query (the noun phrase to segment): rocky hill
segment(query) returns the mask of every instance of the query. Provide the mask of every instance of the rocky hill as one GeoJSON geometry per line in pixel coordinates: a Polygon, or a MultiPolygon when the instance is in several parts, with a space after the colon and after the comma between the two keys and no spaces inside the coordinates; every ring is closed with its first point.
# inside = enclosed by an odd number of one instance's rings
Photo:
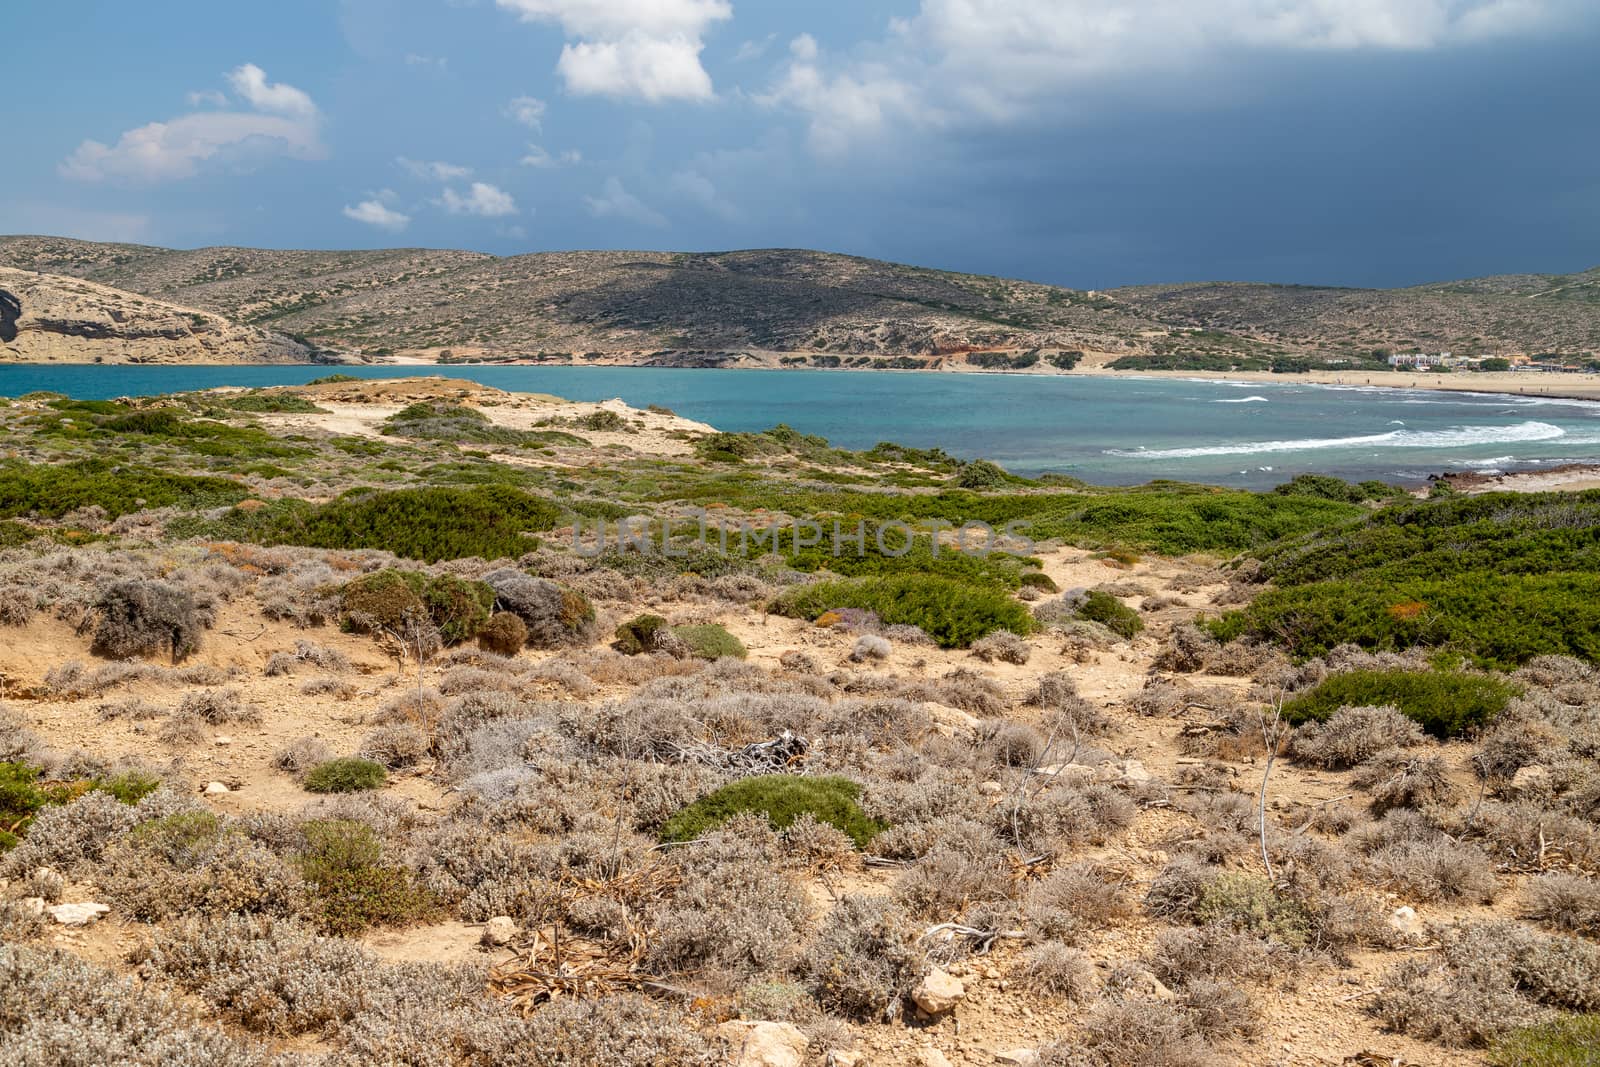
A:
{"type": "Polygon", "coordinates": [[[850,357],[907,357],[907,366],[929,366],[976,351],[1055,350],[1130,355],[1197,349],[1272,355],[1347,356],[1393,345],[1486,352],[1600,349],[1600,271],[1577,276],[1522,276],[1395,290],[1205,283],[1092,292],[804,250],[757,250],[719,253],[549,252],[502,258],[473,252],[414,249],[330,252],[213,248],[177,250],[46,237],[0,237],[0,266],[71,276],[222,315],[235,322],[294,335],[344,353],[368,358],[399,354],[453,358],[605,358],[636,362],[740,362],[757,353],[829,353],[850,357]]]}
{"type": "Polygon", "coordinates": [[[215,363],[305,362],[313,358],[312,347],[256,326],[239,326],[220,314],[174,304],[73,277],[0,267],[0,362],[215,363]]]}

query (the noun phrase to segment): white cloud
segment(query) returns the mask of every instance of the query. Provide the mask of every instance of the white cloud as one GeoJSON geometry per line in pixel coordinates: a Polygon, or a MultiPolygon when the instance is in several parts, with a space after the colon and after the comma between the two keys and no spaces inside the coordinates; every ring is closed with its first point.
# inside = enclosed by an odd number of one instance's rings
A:
{"type": "Polygon", "coordinates": [[[360,202],[353,206],[346,206],[341,210],[344,216],[355,221],[393,232],[400,232],[412,221],[410,216],[388,207],[378,197],[360,202]]]}
{"type": "Polygon", "coordinates": [[[574,149],[568,149],[554,155],[540,145],[530,143],[527,154],[521,158],[522,165],[543,169],[552,169],[557,167],[578,164],[582,159],[581,151],[574,149]]]}
{"type": "Polygon", "coordinates": [[[923,0],[915,16],[891,21],[887,37],[862,53],[868,58],[829,64],[809,34],[791,42],[791,58],[770,93],[758,99],[796,109],[809,117],[813,146],[824,151],[841,150],[865,137],[904,125],[938,127],[950,124],[1008,122],[1091,104],[1084,97],[1098,89],[1174,73],[1185,76],[1226,66],[1248,53],[1426,51],[1550,29],[1582,15],[1585,0],[1126,0],[1110,6],[1101,0],[923,0]]]}
{"type": "Polygon", "coordinates": [[[302,118],[314,117],[318,110],[309,95],[299,89],[284,83],[268,83],[264,71],[253,64],[244,64],[228,74],[228,80],[237,95],[243,98],[256,110],[302,118]]]}
{"type": "Polygon", "coordinates": [[[499,5],[528,21],[557,22],[572,40],[564,46],[557,67],[570,93],[639,98],[653,102],[669,99],[703,100],[713,96],[712,80],[700,62],[704,34],[712,24],[733,17],[730,0],[497,0],[499,5]]]}
{"type": "Polygon", "coordinates": [[[470,177],[473,172],[471,168],[442,161],[420,161],[401,156],[396,158],[396,164],[413,177],[422,180],[442,183],[461,180],[470,177]]]}
{"type": "Polygon", "coordinates": [[[507,106],[505,113],[508,117],[521,124],[536,130],[541,128],[542,120],[547,110],[547,105],[543,100],[525,95],[512,99],[507,106]]]}
{"type": "Polygon", "coordinates": [[[450,214],[486,217],[500,217],[516,214],[517,210],[514,199],[511,195],[491,184],[483,182],[472,182],[466,195],[461,194],[450,188],[445,189],[439,202],[450,214]]]}
{"type": "MultiPolygon", "coordinates": [[[[247,63],[226,76],[234,90],[254,111],[198,111],[163,122],[155,122],[124,132],[113,146],[87,139],[57,168],[64,177],[85,181],[116,179],[151,182],[192,177],[206,164],[225,164],[248,169],[275,155],[304,160],[321,158],[325,153],[319,137],[320,115],[308,93],[283,83],[268,83],[264,71],[247,63]]],[[[222,95],[190,94],[202,105],[222,95]]]]}
{"type": "Polygon", "coordinates": [[[742,217],[742,212],[734,205],[723,197],[711,179],[697,169],[689,168],[675,173],[668,182],[668,187],[679,196],[696,204],[707,212],[727,221],[735,221],[742,217]]]}
{"type": "Polygon", "coordinates": [[[409,67],[426,71],[437,74],[448,74],[448,57],[436,57],[415,53],[407,53],[404,58],[405,64],[409,67]]]}
{"type": "Polygon", "coordinates": [[[583,199],[590,214],[598,218],[616,218],[654,227],[666,226],[668,221],[664,215],[650,207],[626,190],[619,178],[610,176],[604,184],[602,194],[598,197],[586,195],[583,199]]]}
{"type": "Polygon", "coordinates": [[[765,55],[768,50],[776,39],[776,33],[770,33],[760,40],[747,40],[742,42],[735,52],[733,58],[735,62],[749,62],[760,58],[765,55]]]}
{"type": "Polygon", "coordinates": [[[227,103],[226,95],[215,89],[208,90],[192,91],[186,94],[186,102],[192,107],[198,108],[203,107],[225,107],[227,103]]]}

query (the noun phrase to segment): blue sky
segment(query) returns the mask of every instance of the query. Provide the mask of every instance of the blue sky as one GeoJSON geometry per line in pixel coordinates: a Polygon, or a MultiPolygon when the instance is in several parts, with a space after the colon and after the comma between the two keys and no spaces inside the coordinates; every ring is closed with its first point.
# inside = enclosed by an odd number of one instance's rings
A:
{"type": "Polygon", "coordinates": [[[155,3],[12,0],[0,77],[8,108],[0,186],[0,230],[161,244],[334,248],[422,245],[509,254],[549,249],[811,247],[1084,287],[1213,278],[1388,286],[1507,271],[1570,271],[1600,264],[1600,11],[1594,0],[737,0],[161,0],[155,3]]]}

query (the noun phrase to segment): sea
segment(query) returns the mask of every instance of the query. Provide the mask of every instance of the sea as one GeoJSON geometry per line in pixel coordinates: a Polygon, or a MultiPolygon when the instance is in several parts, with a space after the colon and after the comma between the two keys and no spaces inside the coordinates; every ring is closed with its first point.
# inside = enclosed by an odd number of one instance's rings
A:
{"type": "Polygon", "coordinates": [[[229,386],[296,385],[334,372],[375,379],[441,374],[511,391],[547,393],[585,402],[619,398],[636,407],[655,404],[728,431],[760,431],[781,423],[853,450],[888,441],[919,447],[938,447],[960,458],[988,458],[1021,475],[1060,473],[1095,484],[1129,485],[1167,479],[1254,488],[1273,486],[1304,472],[1415,485],[1443,472],[1524,470],[1600,460],[1600,403],[1537,397],[1301,383],[1162,378],[877,372],[514,366],[27,366],[0,366],[0,397],[47,389],[85,400],[160,394],[229,386]]]}

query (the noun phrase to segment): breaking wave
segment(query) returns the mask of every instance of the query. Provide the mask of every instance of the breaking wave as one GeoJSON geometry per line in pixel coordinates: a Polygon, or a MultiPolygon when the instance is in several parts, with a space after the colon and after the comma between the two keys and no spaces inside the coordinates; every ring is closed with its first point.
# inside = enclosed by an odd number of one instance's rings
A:
{"type": "Polygon", "coordinates": [[[1379,434],[1348,437],[1229,443],[1211,446],[1147,450],[1106,450],[1106,454],[1122,457],[1149,459],[1174,459],[1213,456],[1242,455],[1362,447],[1399,448],[1448,448],[1492,444],[1552,440],[1566,435],[1562,428],[1544,422],[1528,421],[1508,426],[1463,426],[1437,431],[1397,430],[1379,434]]]}

